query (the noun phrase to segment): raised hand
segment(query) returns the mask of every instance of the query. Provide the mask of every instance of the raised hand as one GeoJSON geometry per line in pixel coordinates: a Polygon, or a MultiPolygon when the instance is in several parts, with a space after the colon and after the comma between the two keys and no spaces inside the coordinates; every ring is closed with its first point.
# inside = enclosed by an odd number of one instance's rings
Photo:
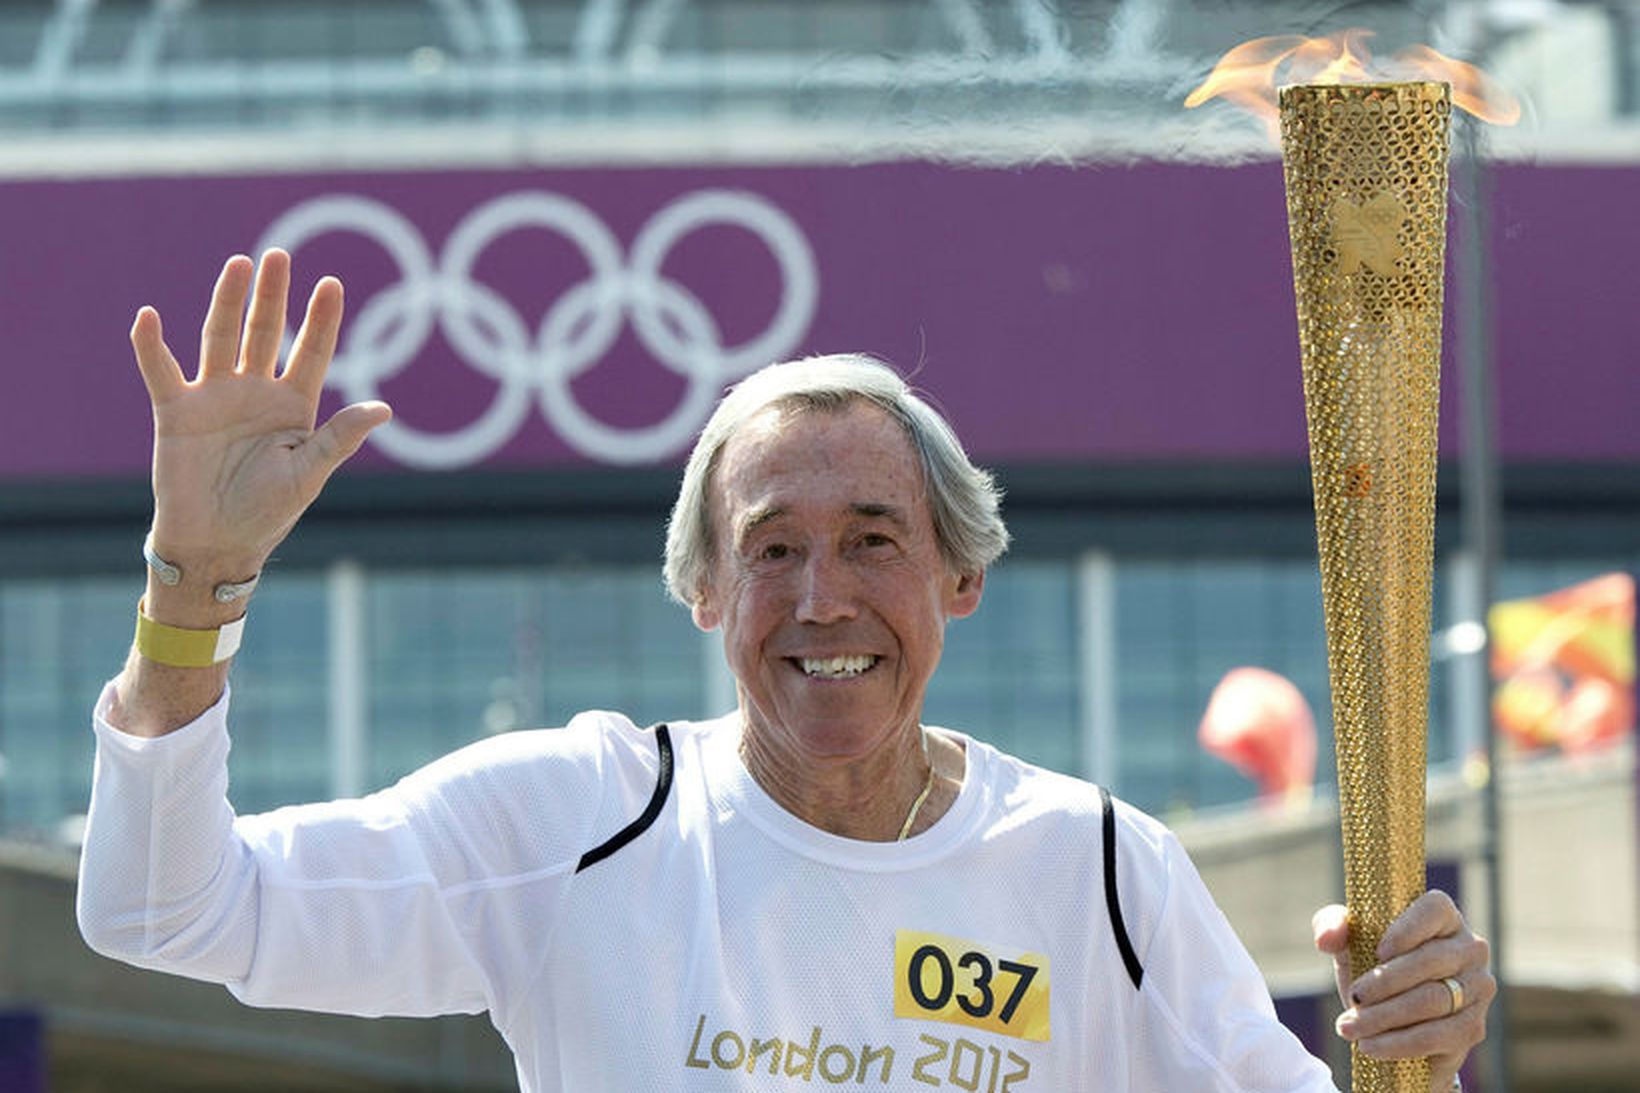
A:
{"type": "Polygon", "coordinates": [[[387,421],[391,412],[384,402],[351,404],[315,430],[323,379],[335,349],[343,308],[342,285],[331,276],[317,283],[282,373],[278,368],[290,279],[289,254],[276,249],[264,253],[258,272],[246,256],[230,257],[218,278],[204,325],[196,377],[189,381],[164,339],[159,315],[151,306],[140,309],[130,334],[138,365],[152,403],[155,433],[153,467],[155,550],[182,568],[187,582],[205,587],[254,575],[317,495],[334,469],[361,445],[371,429],[387,421]],[[251,296],[248,315],[241,321],[248,292],[251,296]]]}
{"type": "Polygon", "coordinates": [[[1486,1014],[1497,988],[1488,966],[1489,945],[1472,932],[1456,905],[1444,892],[1430,891],[1421,896],[1388,927],[1376,951],[1380,963],[1358,979],[1351,979],[1345,907],[1334,905],[1318,911],[1313,922],[1316,948],[1333,956],[1339,995],[1346,1009],[1338,1021],[1338,1033],[1368,1055],[1380,1059],[1429,1057],[1433,1092],[1449,1091],[1464,1060],[1485,1035],[1486,1014]],[[1448,979],[1457,984],[1456,992],[1446,983],[1448,979]]]}

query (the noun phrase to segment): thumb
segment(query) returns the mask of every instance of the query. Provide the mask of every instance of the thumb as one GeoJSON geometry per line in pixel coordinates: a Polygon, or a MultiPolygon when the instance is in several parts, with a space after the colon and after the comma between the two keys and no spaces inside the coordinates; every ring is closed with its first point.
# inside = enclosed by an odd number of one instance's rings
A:
{"type": "Polygon", "coordinates": [[[367,401],[346,406],[331,417],[310,439],[316,469],[322,478],[326,478],[344,461],[355,453],[373,429],[387,422],[392,416],[392,410],[385,402],[367,401]]]}
{"type": "Polygon", "coordinates": [[[1334,954],[1348,951],[1348,929],[1346,908],[1340,904],[1332,904],[1318,910],[1312,918],[1312,927],[1315,945],[1318,950],[1327,954],[1334,954]]]}
{"type": "Polygon", "coordinates": [[[1345,1006],[1349,1006],[1348,990],[1352,981],[1349,950],[1349,934],[1347,910],[1343,905],[1333,904],[1319,909],[1311,919],[1315,946],[1319,952],[1333,957],[1335,978],[1340,998],[1345,1006]]]}

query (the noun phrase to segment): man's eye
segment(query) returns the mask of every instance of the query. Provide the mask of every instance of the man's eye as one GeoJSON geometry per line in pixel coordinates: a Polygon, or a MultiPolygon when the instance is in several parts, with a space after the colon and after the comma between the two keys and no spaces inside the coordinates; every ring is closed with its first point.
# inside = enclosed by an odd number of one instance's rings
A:
{"type": "Polygon", "coordinates": [[[861,544],[866,547],[871,548],[882,547],[892,545],[893,541],[890,537],[884,534],[876,533],[867,533],[861,537],[861,544]]]}
{"type": "Polygon", "coordinates": [[[773,561],[785,558],[789,554],[789,549],[785,544],[776,543],[763,546],[758,552],[759,559],[773,561]]]}

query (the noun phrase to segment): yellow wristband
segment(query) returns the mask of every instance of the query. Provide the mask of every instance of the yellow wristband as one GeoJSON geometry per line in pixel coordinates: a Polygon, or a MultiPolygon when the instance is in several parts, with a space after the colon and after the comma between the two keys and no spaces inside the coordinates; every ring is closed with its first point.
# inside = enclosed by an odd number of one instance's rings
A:
{"type": "Polygon", "coordinates": [[[139,603],[134,645],[140,655],[149,660],[172,667],[197,668],[209,667],[231,658],[240,647],[246,616],[241,617],[217,629],[199,630],[174,627],[155,621],[146,615],[143,602],[139,603]]]}

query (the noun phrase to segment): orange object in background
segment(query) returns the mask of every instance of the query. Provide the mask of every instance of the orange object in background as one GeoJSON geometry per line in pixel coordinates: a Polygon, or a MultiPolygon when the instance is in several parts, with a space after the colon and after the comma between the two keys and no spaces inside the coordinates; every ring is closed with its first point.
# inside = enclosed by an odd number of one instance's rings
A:
{"type": "Polygon", "coordinates": [[[1565,700],[1566,684],[1558,673],[1548,669],[1521,671],[1499,680],[1493,694],[1493,712],[1495,725],[1516,743],[1528,749],[1552,746],[1556,739],[1560,710],[1565,700]]]}
{"type": "Polygon", "coordinates": [[[1258,783],[1261,797],[1268,805],[1308,799],[1314,785],[1317,754],[1316,730],[1313,714],[1296,686],[1280,674],[1256,667],[1240,667],[1229,671],[1214,689],[1198,731],[1198,741],[1206,751],[1228,762],[1258,783]]]}
{"type": "Polygon", "coordinates": [[[1494,723],[1506,737],[1525,751],[1557,746],[1570,754],[1596,750],[1627,735],[1635,727],[1635,580],[1626,573],[1607,574],[1542,596],[1495,604],[1489,615],[1493,676],[1498,682],[1493,701],[1494,723]]]}

